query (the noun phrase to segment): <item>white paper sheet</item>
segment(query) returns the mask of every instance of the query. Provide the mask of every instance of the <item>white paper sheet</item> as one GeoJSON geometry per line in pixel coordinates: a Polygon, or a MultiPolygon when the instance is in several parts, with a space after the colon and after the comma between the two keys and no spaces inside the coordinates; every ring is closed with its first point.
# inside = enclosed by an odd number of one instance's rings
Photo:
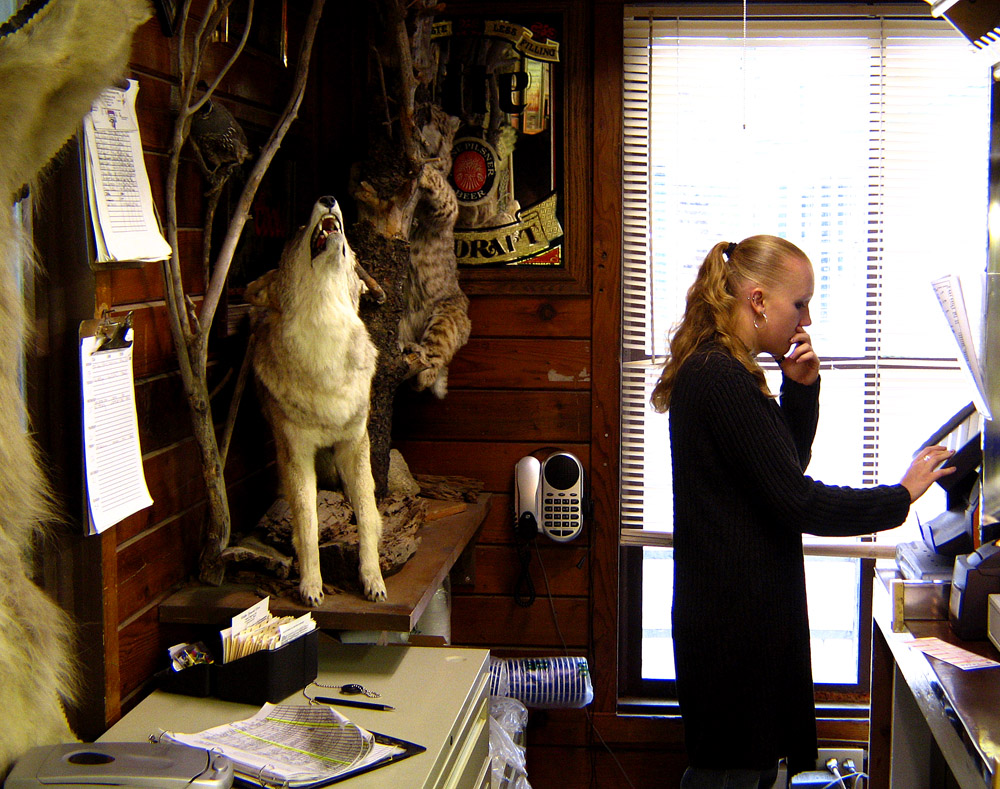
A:
{"type": "Polygon", "coordinates": [[[157,261],[169,258],[172,250],[161,234],[154,210],[150,186],[144,162],[135,106],[139,83],[130,79],[128,89],[110,88],[105,90],[93,104],[83,123],[84,159],[88,196],[93,221],[98,262],[119,261],[157,261]]]}
{"type": "Polygon", "coordinates": [[[980,414],[988,419],[992,419],[985,393],[985,384],[970,327],[960,281],[956,275],[948,275],[932,282],[932,285],[959,347],[961,361],[973,384],[973,399],[980,414]]]}
{"type": "Polygon", "coordinates": [[[81,338],[81,360],[85,465],[91,534],[102,532],[132,514],[152,504],[144,477],[139,442],[132,367],[132,343],[125,348],[97,351],[99,337],[89,336],[81,338]]]}

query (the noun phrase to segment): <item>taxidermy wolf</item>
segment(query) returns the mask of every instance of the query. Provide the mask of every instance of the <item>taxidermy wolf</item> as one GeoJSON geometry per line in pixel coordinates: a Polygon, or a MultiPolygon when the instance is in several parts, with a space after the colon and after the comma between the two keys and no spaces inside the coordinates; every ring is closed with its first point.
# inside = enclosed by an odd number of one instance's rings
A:
{"type": "Polygon", "coordinates": [[[32,580],[32,537],[51,517],[47,485],[26,425],[27,420],[19,382],[21,357],[26,328],[20,285],[19,261],[30,255],[13,215],[13,201],[69,139],[99,93],[122,76],[129,57],[134,30],[152,14],[145,0],[33,0],[0,28],[0,135],[0,332],[6,339],[0,346],[0,552],[0,708],[5,716],[0,726],[0,779],[15,760],[31,747],[76,739],[70,731],[62,704],[71,701],[76,676],[71,657],[72,636],[68,618],[32,580]]]}
{"type": "Polygon", "coordinates": [[[355,512],[359,532],[360,580],[367,599],[384,601],[386,592],[380,569],[378,547],[383,525],[375,500],[367,426],[369,414],[371,383],[376,367],[377,351],[357,311],[364,284],[357,271],[356,260],[345,236],[342,212],[334,197],[322,197],[313,207],[310,220],[286,245],[278,267],[247,286],[247,300],[266,311],[256,329],[253,361],[262,407],[273,429],[281,487],[291,512],[293,543],[300,569],[300,594],[306,605],[319,606],[323,598],[318,545],[317,474],[326,483],[339,478],[355,512]]]}

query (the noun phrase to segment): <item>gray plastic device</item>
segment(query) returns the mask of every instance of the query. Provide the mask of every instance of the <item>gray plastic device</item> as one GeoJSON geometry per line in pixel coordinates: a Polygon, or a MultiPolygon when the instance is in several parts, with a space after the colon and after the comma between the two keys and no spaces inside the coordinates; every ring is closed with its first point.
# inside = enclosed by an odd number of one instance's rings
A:
{"type": "Polygon", "coordinates": [[[580,535],[584,522],[584,477],[582,464],[572,453],[556,451],[541,461],[530,455],[519,460],[515,467],[515,512],[516,528],[525,538],[535,531],[545,534],[557,542],[567,542],[580,535]]]}
{"type": "Polygon", "coordinates": [[[234,778],[232,761],[223,754],[173,743],[110,743],[78,743],[36,747],[23,754],[15,763],[4,784],[5,789],[95,789],[101,787],[141,787],[145,789],[178,789],[183,786],[201,789],[227,789],[232,786],[234,778]]]}

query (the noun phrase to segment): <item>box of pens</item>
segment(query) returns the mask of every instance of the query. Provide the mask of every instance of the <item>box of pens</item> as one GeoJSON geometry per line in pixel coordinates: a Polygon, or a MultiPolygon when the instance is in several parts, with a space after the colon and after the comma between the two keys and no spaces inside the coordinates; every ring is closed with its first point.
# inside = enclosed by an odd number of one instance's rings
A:
{"type": "Polygon", "coordinates": [[[278,702],[306,686],[316,678],[318,671],[318,634],[315,621],[309,612],[299,617],[275,617],[268,611],[269,598],[266,598],[232,619],[232,626],[221,631],[207,660],[187,667],[168,682],[161,682],[162,689],[192,695],[212,695],[223,700],[256,705],[278,702]],[[204,692],[206,673],[208,692],[204,692]]]}

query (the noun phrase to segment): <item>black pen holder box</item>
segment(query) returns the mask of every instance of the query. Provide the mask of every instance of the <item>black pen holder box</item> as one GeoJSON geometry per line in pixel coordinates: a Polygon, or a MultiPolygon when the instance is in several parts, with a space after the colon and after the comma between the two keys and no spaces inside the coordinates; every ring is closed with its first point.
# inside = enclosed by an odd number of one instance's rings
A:
{"type": "Polygon", "coordinates": [[[211,695],[211,665],[206,663],[199,663],[177,671],[170,667],[159,672],[155,676],[158,687],[164,691],[198,697],[206,697],[211,695]]]}
{"type": "Polygon", "coordinates": [[[212,695],[223,700],[256,705],[275,703],[300,690],[316,679],[318,672],[318,630],[314,630],[274,650],[262,650],[225,664],[215,663],[210,666],[212,695]]]}

